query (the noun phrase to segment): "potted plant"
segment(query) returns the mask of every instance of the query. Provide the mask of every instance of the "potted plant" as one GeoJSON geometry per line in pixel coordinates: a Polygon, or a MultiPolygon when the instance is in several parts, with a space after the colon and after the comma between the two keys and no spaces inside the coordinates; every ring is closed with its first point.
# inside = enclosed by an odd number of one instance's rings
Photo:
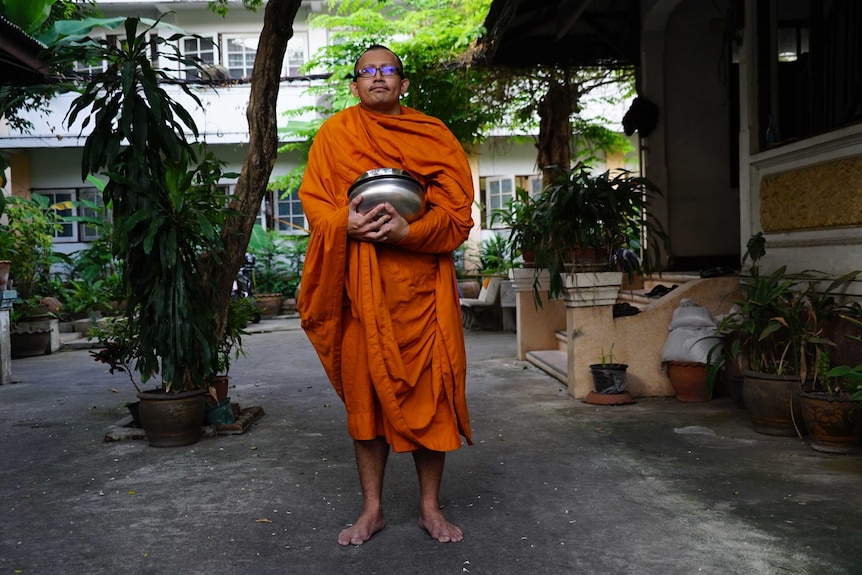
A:
{"type": "Polygon", "coordinates": [[[522,260],[523,267],[530,268],[535,268],[535,245],[539,242],[543,232],[534,215],[535,205],[527,191],[521,187],[517,187],[514,195],[507,203],[505,207],[495,210],[492,216],[492,222],[501,222],[509,231],[506,248],[502,252],[509,255],[509,267],[516,267],[518,259],[522,260]]]}
{"type": "MultiPolygon", "coordinates": [[[[854,368],[848,365],[829,366],[832,358],[824,353],[816,369],[820,375],[817,385],[800,393],[800,400],[803,418],[810,435],[810,446],[817,451],[829,453],[862,453],[862,412],[859,408],[862,400],[862,365],[857,364],[854,368]]],[[[837,324],[844,324],[844,329],[855,330],[854,334],[845,334],[846,337],[857,342],[861,341],[862,319],[858,307],[851,314],[842,315],[837,324]]]]}
{"type": "Polygon", "coordinates": [[[804,430],[799,394],[804,387],[815,388],[822,384],[817,368],[834,343],[823,333],[826,324],[851,308],[840,299],[840,294],[859,273],[851,272],[833,280],[816,271],[791,273],[783,266],[768,274],[761,272],[758,261],[765,253],[765,239],[761,232],[749,240],[743,263],[749,258],[753,261],[748,274],[740,279],[740,297],[734,300],[736,309],[719,324],[717,332],[725,335],[726,352],[717,356],[710,372],[710,378],[715,378],[729,358],[741,366],[744,375],[743,396],[755,430],[761,433],[776,435],[802,435],[804,430]]]}
{"type": "Polygon", "coordinates": [[[229,424],[234,422],[234,415],[228,391],[231,376],[229,374],[232,361],[245,354],[242,344],[242,337],[247,334],[245,328],[252,319],[257,311],[257,307],[253,301],[247,298],[236,298],[230,300],[227,321],[224,334],[218,343],[218,365],[212,383],[208,386],[207,407],[205,419],[209,424],[229,424]]]}
{"type": "MultiPolygon", "coordinates": [[[[182,36],[164,37],[150,34],[151,30],[138,31],[139,18],[125,20],[125,38],[120,42],[87,39],[71,43],[63,55],[71,61],[107,61],[106,70],[92,77],[72,104],[67,120],[72,125],[80,114],[88,115],[92,129],[83,148],[82,173],[107,176],[103,198],[112,207],[114,224],[111,242],[114,257],[123,262],[122,279],[128,295],[125,320],[135,345],[125,350],[144,384],[158,375],[160,381],[154,390],[139,392],[141,417],[150,445],[162,446],[184,445],[198,441],[205,407],[204,394],[218,368],[218,324],[213,308],[213,296],[207,263],[224,255],[219,231],[226,218],[225,200],[216,187],[223,178],[234,177],[223,172],[223,164],[206,151],[206,147],[186,140],[186,132],[197,137],[198,131],[190,114],[161,87],[159,80],[169,76],[151,64],[154,45],[161,58],[200,68],[198,62],[182,57],[175,42],[182,36]]],[[[180,84],[187,95],[201,105],[188,86],[180,84]]]]}
{"type": "Polygon", "coordinates": [[[30,199],[14,196],[7,198],[5,208],[7,224],[0,226],[0,261],[7,261],[10,283],[18,293],[11,314],[11,332],[12,356],[23,357],[48,353],[52,350],[52,333],[58,330],[52,315],[53,311],[43,304],[43,299],[53,293],[50,278],[51,264],[58,260],[53,251],[53,234],[61,229],[61,218],[49,205],[48,197],[32,194],[30,199]]]}
{"type": "Polygon", "coordinates": [[[253,275],[253,284],[255,297],[261,312],[265,316],[273,316],[280,314],[282,294],[287,289],[288,271],[286,259],[289,253],[288,241],[276,229],[264,230],[260,226],[255,226],[249,245],[249,251],[256,259],[253,275]]]}
{"type": "MultiPolygon", "coordinates": [[[[8,235],[4,232],[3,237],[0,237],[0,291],[6,290],[11,261],[7,259],[3,259],[5,252],[9,251],[11,248],[13,238],[6,236],[8,235]]],[[[6,202],[6,198],[1,189],[0,192],[0,217],[1,219],[5,211],[6,202]]]]}
{"type": "Polygon", "coordinates": [[[660,224],[648,209],[652,199],[662,193],[648,178],[634,176],[626,170],[619,170],[612,176],[610,170],[593,177],[588,166],[580,163],[570,170],[556,166],[547,169],[552,171],[551,182],[538,198],[532,199],[526,213],[531,225],[523,231],[522,239],[533,243],[537,269],[547,269],[550,276],[549,296],[563,296],[565,284],[564,274],[580,271],[611,271],[611,255],[621,249],[631,249],[641,256],[634,262],[626,262],[629,274],[640,273],[648,274],[657,269],[662,248],[668,249],[668,238],[660,224]],[[642,237],[648,237],[648,244],[644,245],[642,237]]]}
{"type": "Polygon", "coordinates": [[[593,378],[595,392],[599,394],[618,394],[624,392],[628,364],[617,362],[613,352],[613,344],[611,347],[607,354],[602,350],[600,363],[588,365],[593,378]]]}

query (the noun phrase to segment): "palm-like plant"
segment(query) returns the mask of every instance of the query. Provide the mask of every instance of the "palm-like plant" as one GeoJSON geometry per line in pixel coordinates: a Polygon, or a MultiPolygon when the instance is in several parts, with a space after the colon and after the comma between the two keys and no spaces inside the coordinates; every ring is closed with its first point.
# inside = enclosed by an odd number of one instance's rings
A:
{"type": "MultiPolygon", "coordinates": [[[[758,234],[749,241],[746,257],[754,260],[748,275],[740,280],[741,296],[734,301],[739,310],[727,316],[716,329],[720,333],[728,333],[730,340],[726,355],[753,371],[770,374],[794,376],[817,387],[819,374],[817,369],[834,343],[824,335],[825,323],[850,310],[850,304],[842,301],[840,295],[860,272],[851,272],[834,279],[816,271],[789,273],[785,265],[768,274],[762,274],[758,262],[764,253],[764,240],[762,234],[758,234]]],[[[715,358],[714,373],[722,366],[727,356],[715,358]]]]}
{"type": "Polygon", "coordinates": [[[661,195],[661,191],[647,178],[634,176],[626,170],[618,170],[614,176],[609,170],[597,176],[592,175],[588,166],[581,163],[569,170],[556,166],[549,168],[554,174],[550,184],[537,199],[532,200],[531,225],[541,232],[534,247],[537,267],[547,269],[551,279],[549,292],[552,297],[562,294],[564,282],[560,276],[570,265],[593,264],[605,269],[610,269],[610,255],[620,249],[633,249],[641,255],[637,272],[650,273],[658,268],[662,249],[669,250],[668,238],[660,223],[649,210],[653,198],[661,195]]]}
{"type": "MultiPolygon", "coordinates": [[[[113,255],[124,262],[123,279],[128,288],[127,322],[136,344],[130,348],[136,369],[144,382],[158,372],[167,391],[180,391],[206,386],[218,368],[217,326],[207,269],[200,262],[220,257],[223,246],[218,233],[225,217],[224,203],[215,186],[223,175],[221,163],[186,139],[186,132],[197,138],[198,132],[191,115],[161,87],[160,81],[171,80],[166,73],[153,67],[151,60],[152,41],[156,43],[163,58],[199,68],[197,62],[182,57],[175,42],[183,36],[151,37],[149,28],[138,32],[139,20],[132,17],[125,22],[126,38],[116,45],[105,40],[76,42],[63,54],[72,61],[107,61],[107,69],[90,79],[72,105],[68,118],[70,124],[85,113],[84,127],[94,124],[83,148],[82,177],[101,173],[109,178],[104,190],[104,201],[111,204],[114,218],[113,255]]],[[[184,84],[179,85],[198,105],[199,99],[184,84]]]]}

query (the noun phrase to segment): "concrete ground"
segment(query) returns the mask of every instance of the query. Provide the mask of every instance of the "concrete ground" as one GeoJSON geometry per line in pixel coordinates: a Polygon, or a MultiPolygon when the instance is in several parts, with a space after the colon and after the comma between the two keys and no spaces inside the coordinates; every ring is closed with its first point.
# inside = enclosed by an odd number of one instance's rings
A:
{"type": "Polygon", "coordinates": [[[496,332],[468,332],[469,377],[468,386],[475,445],[449,454],[441,498],[449,518],[463,527],[466,539],[458,544],[438,544],[417,527],[418,492],[410,455],[396,454],[389,459],[386,488],[387,527],[361,547],[340,548],[335,534],[358,515],[361,501],[343,409],[296,320],[264,321],[246,340],[247,355],[234,363],[230,396],[242,406],[261,405],[267,414],[244,435],[209,437],[190,447],[154,448],[139,440],[104,442],[105,430],[124,416],[124,402],[134,400],[134,389],[124,375],[110,375],[84,349],[13,361],[13,384],[0,387],[0,575],[267,574],[392,574],[785,575],[857,575],[862,571],[862,457],[818,454],[802,440],[759,435],[752,430],[745,411],[726,398],[703,404],[684,404],[672,398],[641,399],[629,406],[596,407],[571,398],[560,383],[515,356],[515,335],[496,332]]]}

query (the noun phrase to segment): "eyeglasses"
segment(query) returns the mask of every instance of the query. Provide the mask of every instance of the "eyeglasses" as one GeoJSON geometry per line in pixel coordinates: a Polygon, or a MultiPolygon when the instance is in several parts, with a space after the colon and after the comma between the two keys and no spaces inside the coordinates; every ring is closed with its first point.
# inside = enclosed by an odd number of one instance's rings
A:
{"type": "Polygon", "coordinates": [[[384,77],[388,76],[401,75],[401,71],[397,66],[391,65],[385,65],[380,67],[368,67],[358,70],[356,76],[358,78],[363,78],[370,79],[376,77],[378,70],[384,77]]]}

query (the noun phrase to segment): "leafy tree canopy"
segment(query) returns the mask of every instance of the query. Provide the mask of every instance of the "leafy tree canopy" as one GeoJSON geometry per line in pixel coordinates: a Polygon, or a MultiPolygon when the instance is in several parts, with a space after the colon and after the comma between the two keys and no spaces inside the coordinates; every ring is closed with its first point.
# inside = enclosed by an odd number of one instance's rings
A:
{"type": "MultiPolygon", "coordinates": [[[[330,30],[330,43],[316,52],[302,70],[306,73],[330,73],[328,80],[313,85],[308,91],[321,103],[292,111],[281,133],[290,140],[280,151],[298,151],[305,157],[317,130],[326,117],[357,102],[349,90],[353,64],[365,49],[372,44],[385,44],[403,59],[405,76],[412,82],[402,103],[443,120],[465,147],[479,143],[496,130],[505,130],[513,134],[537,134],[539,102],[552,83],[563,83],[573,91],[573,102],[582,103],[584,97],[610,85],[617,85],[618,98],[629,96],[633,89],[632,70],[581,69],[571,70],[537,67],[525,71],[475,66],[471,60],[475,43],[486,31],[482,25],[492,0],[403,0],[396,3],[377,0],[328,0],[328,12],[313,15],[309,25],[330,30]],[[316,113],[317,120],[304,122],[294,119],[310,112],[316,113]]],[[[606,128],[605,118],[584,118],[578,108],[572,110],[574,131],[581,155],[599,150],[624,150],[629,143],[625,138],[606,128]]],[[[295,189],[301,179],[304,165],[272,184],[276,189],[295,189]]]]}

